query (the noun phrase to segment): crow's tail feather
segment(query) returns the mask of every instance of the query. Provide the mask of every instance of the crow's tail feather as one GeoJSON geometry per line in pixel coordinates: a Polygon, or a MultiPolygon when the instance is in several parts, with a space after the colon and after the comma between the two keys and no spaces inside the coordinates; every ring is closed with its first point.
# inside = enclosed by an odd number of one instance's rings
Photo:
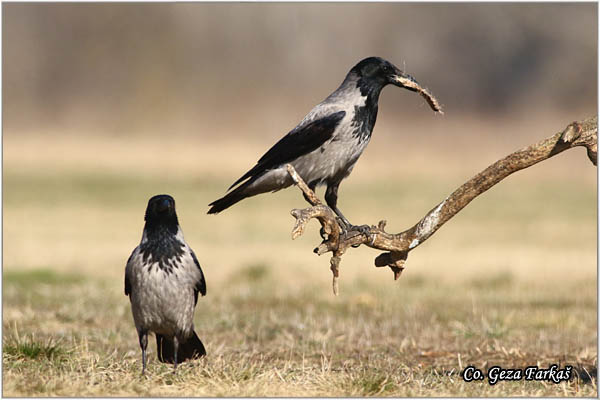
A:
{"type": "MultiPolygon", "coordinates": [[[[179,343],[177,359],[178,363],[186,361],[191,359],[200,358],[206,355],[206,351],[204,345],[194,331],[192,334],[184,343],[179,343]]],[[[156,334],[157,348],[158,360],[164,363],[174,363],[174,345],[173,341],[160,334],[156,334]]]]}
{"type": "Polygon", "coordinates": [[[246,188],[247,184],[243,184],[234,190],[223,197],[209,204],[209,206],[213,206],[209,209],[208,214],[215,214],[220,212],[226,209],[249,196],[243,192],[245,188],[246,188]]]}

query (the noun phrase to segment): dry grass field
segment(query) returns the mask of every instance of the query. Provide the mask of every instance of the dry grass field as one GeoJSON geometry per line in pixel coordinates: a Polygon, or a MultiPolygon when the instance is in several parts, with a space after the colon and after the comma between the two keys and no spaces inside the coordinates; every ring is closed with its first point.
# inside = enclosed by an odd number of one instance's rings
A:
{"type": "MultiPolygon", "coordinates": [[[[249,199],[219,216],[206,216],[207,206],[256,160],[281,132],[270,131],[267,137],[240,142],[178,135],[109,137],[67,135],[50,132],[4,135],[3,206],[3,396],[597,396],[596,380],[578,379],[558,384],[543,382],[463,382],[458,372],[466,366],[520,368],[530,365],[569,364],[594,374],[597,363],[596,171],[579,148],[512,176],[477,199],[411,255],[400,281],[393,281],[391,271],[373,268],[374,251],[363,247],[349,251],[342,260],[339,297],[332,296],[328,256],[318,257],[311,252],[319,240],[317,223],[301,239],[290,241],[291,209],[306,206],[297,188],[249,199]],[[174,376],[171,366],[158,363],[152,339],[147,375],[141,378],[141,356],[127,298],[123,294],[123,273],[127,257],[140,240],[146,199],[157,193],[173,194],[186,238],[197,254],[207,277],[208,295],[199,300],[194,322],[209,354],[204,360],[182,364],[174,376]]],[[[498,158],[560,130],[573,119],[564,118],[506,121],[437,119],[428,126],[404,126],[411,136],[393,132],[394,121],[380,121],[366,154],[340,190],[340,207],[354,223],[373,223],[387,218],[390,233],[409,227],[462,182],[498,158]]]]}

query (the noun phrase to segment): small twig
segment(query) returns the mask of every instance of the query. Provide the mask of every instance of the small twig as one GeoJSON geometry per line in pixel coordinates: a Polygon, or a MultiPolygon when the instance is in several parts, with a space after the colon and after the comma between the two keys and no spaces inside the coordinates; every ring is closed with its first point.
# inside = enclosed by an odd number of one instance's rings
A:
{"type": "Polygon", "coordinates": [[[296,209],[292,210],[292,214],[297,220],[292,232],[292,239],[300,236],[309,220],[317,217],[328,237],[314,251],[319,255],[332,251],[331,269],[334,276],[333,281],[334,293],[337,294],[337,281],[341,257],[349,247],[364,245],[376,249],[386,251],[375,259],[376,267],[389,266],[394,273],[394,279],[399,279],[409,253],[434,234],[438,229],[478,196],[514,172],[527,168],[571,148],[582,146],[586,148],[588,157],[593,164],[597,165],[597,118],[593,117],[581,122],[573,122],[562,131],[533,145],[515,152],[496,162],[466,182],[426,214],[420,221],[410,228],[398,234],[385,233],[385,221],[380,221],[378,226],[371,226],[367,235],[357,231],[342,231],[335,214],[328,206],[322,204],[315,194],[306,184],[292,166],[288,164],[287,169],[291,177],[305,195],[312,207],[300,210],[296,209]]]}
{"type": "Polygon", "coordinates": [[[321,205],[322,203],[315,193],[308,186],[296,171],[291,164],[287,164],[286,166],[288,173],[291,177],[295,184],[299,187],[306,197],[309,203],[313,206],[321,205]]]}
{"type": "Polygon", "coordinates": [[[401,77],[397,79],[404,87],[408,88],[413,89],[418,93],[424,98],[425,98],[427,102],[432,109],[440,114],[445,114],[442,110],[441,106],[438,101],[431,93],[427,88],[424,88],[414,81],[406,78],[401,77]]]}

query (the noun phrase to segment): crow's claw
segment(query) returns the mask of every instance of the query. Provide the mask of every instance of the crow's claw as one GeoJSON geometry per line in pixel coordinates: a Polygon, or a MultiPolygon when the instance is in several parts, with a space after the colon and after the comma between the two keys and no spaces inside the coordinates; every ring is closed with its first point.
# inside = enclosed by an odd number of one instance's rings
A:
{"type": "Polygon", "coordinates": [[[368,225],[352,225],[349,227],[349,231],[357,231],[364,235],[369,235],[370,233],[370,226],[368,225]]]}
{"type": "MultiPolygon", "coordinates": [[[[350,228],[351,231],[357,231],[364,235],[368,238],[370,238],[370,227],[367,225],[352,225],[350,228]]],[[[353,245],[350,247],[356,248],[360,246],[360,244],[355,244],[357,245],[353,245]]]]}
{"type": "Polygon", "coordinates": [[[349,230],[348,227],[349,226],[342,218],[338,217],[336,219],[338,224],[340,228],[340,233],[341,235],[345,235],[348,231],[349,230]]]}
{"type": "MultiPolygon", "coordinates": [[[[370,229],[369,225],[354,225],[350,224],[346,225],[345,224],[341,224],[342,230],[343,230],[343,234],[354,231],[366,236],[368,239],[370,236],[370,229]]],[[[360,246],[360,244],[355,244],[357,245],[353,245],[350,247],[356,248],[360,246]]]]}

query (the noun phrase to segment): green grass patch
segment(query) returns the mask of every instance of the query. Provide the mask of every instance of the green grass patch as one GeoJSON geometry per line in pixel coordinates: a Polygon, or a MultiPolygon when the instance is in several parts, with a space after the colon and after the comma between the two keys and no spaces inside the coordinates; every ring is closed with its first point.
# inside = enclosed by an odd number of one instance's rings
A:
{"type": "Polygon", "coordinates": [[[41,359],[54,360],[60,359],[67,355],[67,351],[52,339],[49,339],[45,342],[35,339],[31,337],[23,340],[16,340],[12,343],[5,344],[3,347],[3,351],[5,355],[20,359],[28,359],[37,360],[41,359]]]}
{"type": "Polygon", "coordinates": [[[49,268],[40,268],[36,269],[19,271],[15,270],[7,271],[3,272],[3,283],[6,285],[10,285],[29,286],[38,284],[61,285],[68,285],[82,282],[85,278],[83,276],[73,273],[63,273],[55,271],[49,268]]]}
{"type": "Polygon", "coordinates": [[[50,207],[69,204],[84,204],[98,206],[119,206],[135,204],[143,193],[146,198],[159,193],[177,194],[176,201],[182,194],[186,196],[195,196],[203,190],[215,190],[223,186],[223,182],[210,179],[196,180],[158,178],[121,174],[74,173],[59,175],[24,175],[17,171],[9,170],[3,174],[5,193],[3,201],[6,207],[18,207],[40,205],[50,207]]]}
{"type": "Polygon", "coordinates": [[[270,271],[268,266],[264,264],[252,264],[241,268],[232,275],[231,281],[235,282],[244,283],[254,283],[261,282],[268,278],[270,274],[270,271]]]}
{"type": "Polygon", "coordinates": [[[370,396],[378,396],[383,395],[396,389],[397,385],[393,382],[393,378],[385,374],[374,372],[366,372],[366,373],[358,377],[351,382],[351,390],[349,395],[370,396]]]}
{"type": "Polygon", "coordinates": [[[512,273],[508,271],[505,271],[490,275],[481,274],[482,276],[475,278],[471,279],[470,284],[471,287],[484,290],[491,289],[508,288],[512,286],[515,281],[514,277],[512,273]]]}

